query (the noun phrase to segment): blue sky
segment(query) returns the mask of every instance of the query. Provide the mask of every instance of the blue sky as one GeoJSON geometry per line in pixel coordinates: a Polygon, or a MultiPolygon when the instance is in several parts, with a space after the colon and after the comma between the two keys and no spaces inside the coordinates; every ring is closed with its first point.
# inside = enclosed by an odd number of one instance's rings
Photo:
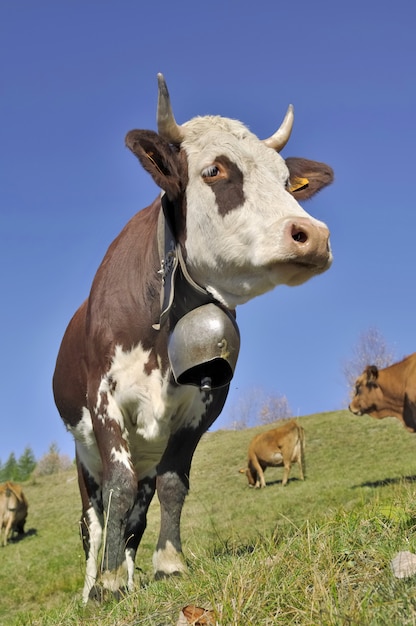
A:
{"type": "Polygon", "coordinates": [[[335,261],[329,272],[298,288],[282,287],[237,309],[243,344],[229,399],[217,426],[226,426],[233,408],[253,388],[284,395],[298,416],[340,408],[347,397],[342,365],[349,357],[362,331],[375,326],[400,358],[416,350],[415,265],[416,203],[413,190],[416,136],[416,39],[414,34],[416,6],[412,0],[337,3],[323,0],[290,2],[230,0],[222,3],[109,1],[77,0],[54,2],[50,0],[6,2],[0,6],[0,147],[0,244],[1,413],[0,460],[4,462],[12,450],[18,457],[29,444],[39,459],[55,441],[63,453],[73,455],[73,445],[52,402],[51,379],[61,338],[71,315],[87,295],[95,272],[109,244],[133,214],[151,202],[159,191],[124,145],[125,132],[133,128],[155,128],[158,71],[165,73],[178,123],[197,115],[218,114],[242,120],[261,138],[269,136],[280,123],[289,102],[295,105],[295,128],[282,156],[301,156],[328,162],[335,169],[336,183],[305,205],[305,209],[329,225],[335,261]]]}

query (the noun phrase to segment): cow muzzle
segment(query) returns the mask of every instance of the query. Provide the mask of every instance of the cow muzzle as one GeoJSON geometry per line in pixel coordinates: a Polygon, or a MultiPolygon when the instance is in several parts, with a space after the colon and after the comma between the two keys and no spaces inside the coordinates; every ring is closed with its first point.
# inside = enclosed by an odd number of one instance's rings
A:
{"type": "Polygon", "coordinates": [[[305,281],[312,275],[321,273],[329,269],[332,262],[332,255],[329,240],[330,235],[329,230],[325,224],[316,220],[301,217],[287,220],[283,227],[283,255],[286,262],[298,268],[299,272],[294,274],[293,282],[291,281],[287,284],[298,284],[305,281]]]}

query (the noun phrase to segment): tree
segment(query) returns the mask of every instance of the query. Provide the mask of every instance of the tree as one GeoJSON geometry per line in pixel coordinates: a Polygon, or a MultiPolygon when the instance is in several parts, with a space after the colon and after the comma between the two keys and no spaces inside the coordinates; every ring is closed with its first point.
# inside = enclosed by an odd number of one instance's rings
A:
{"type": "Polygon", "coordinates": [[[262,424],[269,424],[278,420],[291,417],[293,413],[290,407],[286,396],[278,394],[268,398],[266,402],[262,406],[259,415],[259,422],[262,424]]]}
{"type": "Polygon", "coordinates": [[[232,430],[242,430],[258,424],[267,424],[283,418],[289,417],[293,415],[288,403],[286,396],[278,394],[267,396],[264,390],[260,388],[250,388],[239,397],[238,401],[231,406],[228,411],[228,421],[232,430]]]}
{"type": "Polygon", "coordinates": [[[51,443],[48,453],[43,456],[36,465],[35,474],[39,476],[44,475],[48,475],[57,473],[68,470],[71,467],[72,463],[68,455],[60,455],[59,449],[56,443],[51,443]]]}
{"type": "Polygon", "coordinates": [[[1,469],[1,474],[0,476],[1,482],[10,481],[15,481],[19,480],[19,470],[17,461],[14,453],[12,452],[9,456],[8,460],[4,464],[1,469]]]}
{"type": "Polygon", "coordinates": [[[241,394],[237,401],[229,407],[228,412],[229,417],[228,421],[232,430],[243,430],[255,424],[259,411],[265,396],[264,391],[258,388],[250,388],[241,394]]]}
{"type": "Polygon", "coordinates": [[[33,452],[30,447],[26,447],[23,453],[18,461],[18,465],[19,481],[26,481],[30,476],[34,470],[36,466],[36,460],[33,452]]]}
{"type": "Polygon", "coordinates": [[[364,370],[367,365],[375,365],[379,368],[383,368],[392,364],[396,359],[393,349],[387,345],[385,340],[378,328],[371,327],[361,334],[356,345],[353,349],[353,356],[343,364],[343,373],[345,377],[349,391],[353,390],[356,379],[364,370]]]}
{"type": "Polygon", "coordinates": [[[0,482],[11,481],[22,482],[28,479],[36,466],[36,461],[33,452],[29,446],[24,451],[21,457],[17,461],[15,454],[12,452],[4,465],[0,463],[0,482]]]}

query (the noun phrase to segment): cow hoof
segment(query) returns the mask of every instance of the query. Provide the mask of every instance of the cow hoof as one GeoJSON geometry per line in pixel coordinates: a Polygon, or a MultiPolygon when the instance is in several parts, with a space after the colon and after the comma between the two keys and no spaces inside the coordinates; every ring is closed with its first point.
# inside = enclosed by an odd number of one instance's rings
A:
{"type": "Polygon", "coordinates": [[[91,588],[89,595],[89,600],[94,602],[100,604],[113,600],[120,601],[127,595],[128,591],[126,587],[116,590],[111,590],[104,588],[102,585],[96,584],[91,588]]]}
{"type": "Polygon", "coordinates": [[[126,586],[115,591],[111,591],[110,593],[112,598],[116,600],[116,601],[120,601],[125,598],[128,593],[128,590],[126,586]]]}
{"type": "Polygon", "coordinates": [[[96,602],[100,604],[104,602],[105,597],[104,599],[105,592],[104,588],[99,585],[93,585],[89,593],[89,600],[96,602]]]}
{"type": "Polygon", "coordinates": [[[154,578],[156,581],[161,580],[162,580],[173,577],[174,576],[179,577],[183,574],[181,572],[177,571],[171,573],[167,573],[162,571],[158,571],[154,574],[154,578]]]}

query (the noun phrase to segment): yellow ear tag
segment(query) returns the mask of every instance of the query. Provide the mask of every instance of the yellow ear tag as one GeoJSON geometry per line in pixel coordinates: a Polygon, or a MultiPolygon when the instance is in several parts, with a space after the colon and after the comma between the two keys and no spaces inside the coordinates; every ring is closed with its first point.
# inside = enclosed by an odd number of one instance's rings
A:
{"type": "Polygon", "coordinates": [[[293,193],[302,189],[303,189],[309,185],[309,181],[307,178],[299,177],[294,177],[290,179],[288,191],[293,193]]]}
{"type": "Polygon", "coordinates": [[[154,152],[150,150],[146,152],[146,155],[148,158],[153,164],[158,171],[159,173],[163,175],[163,173],[159,166],[156,162],[154,158],[154,152]]]}

